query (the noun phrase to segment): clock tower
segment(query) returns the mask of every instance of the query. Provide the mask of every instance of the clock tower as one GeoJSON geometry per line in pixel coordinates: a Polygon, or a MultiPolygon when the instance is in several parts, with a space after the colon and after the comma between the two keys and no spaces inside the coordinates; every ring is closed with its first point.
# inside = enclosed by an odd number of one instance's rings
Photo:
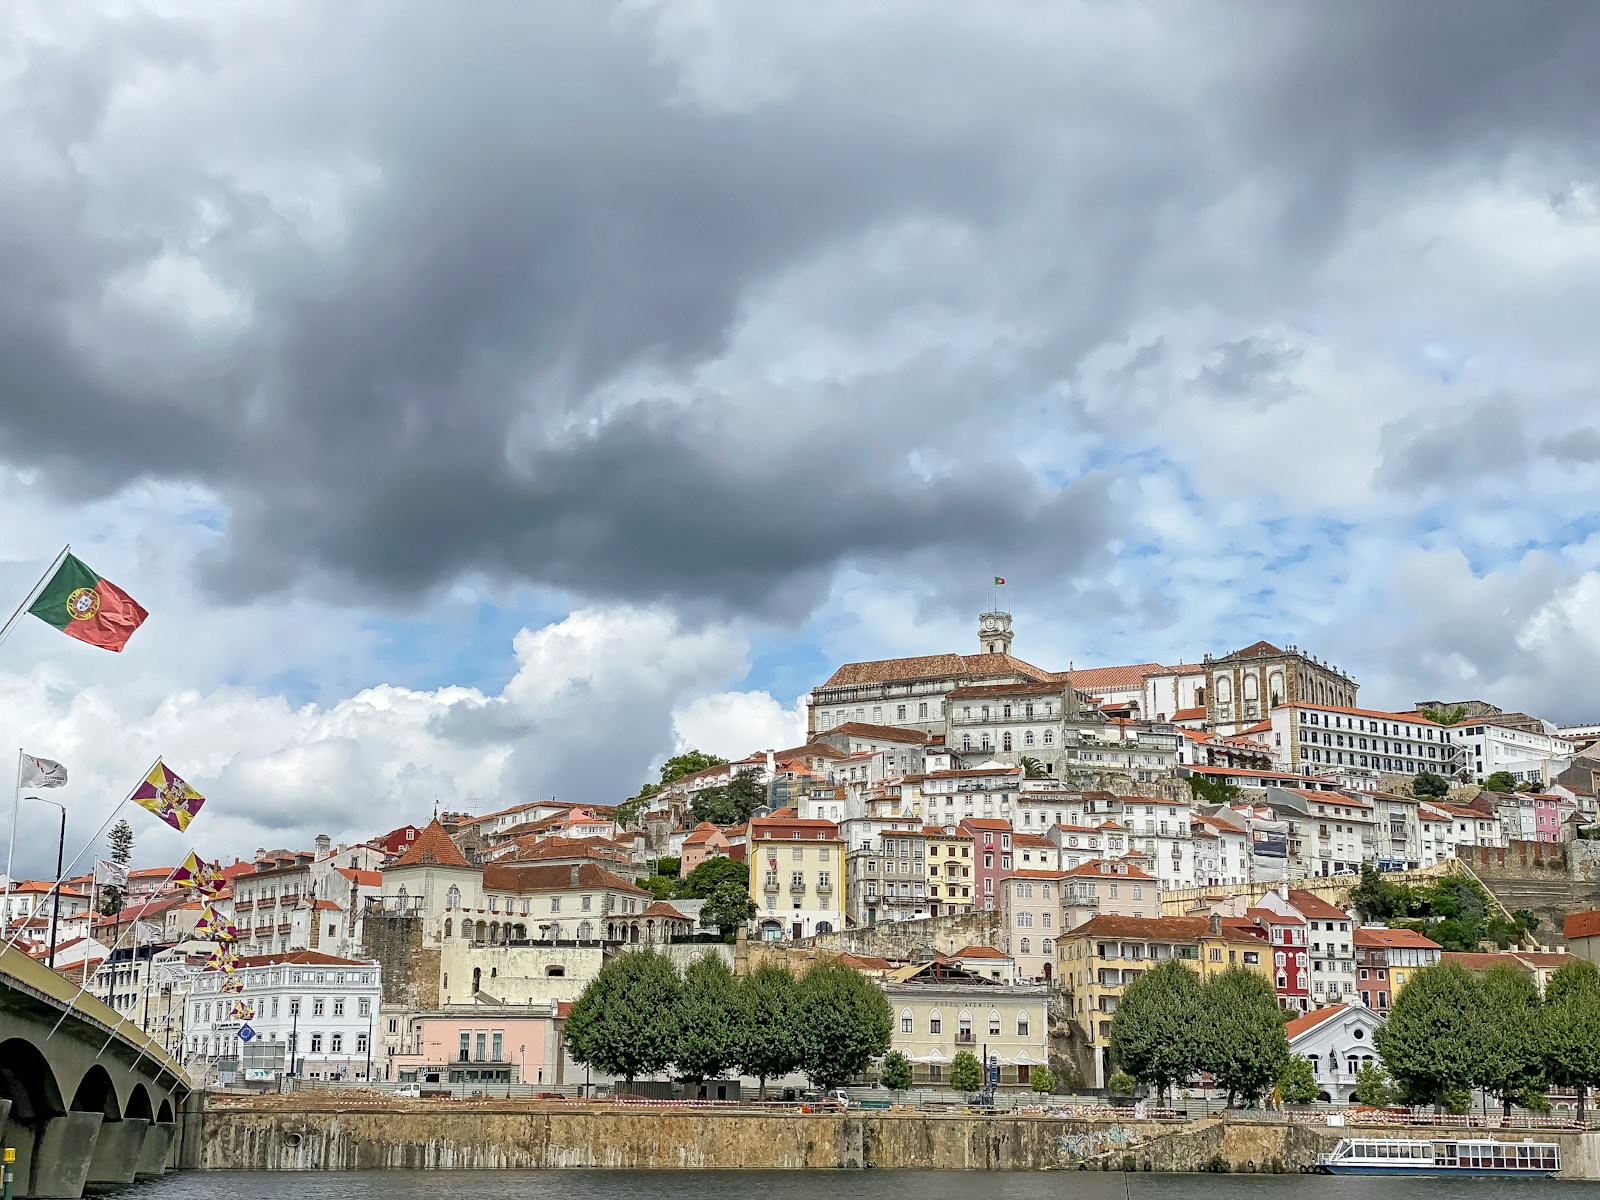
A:
{"type": "Polygon", "coordinates": [[[980,653],[1010,653],[1013,635],[1011,614],[1007,612],[993,611],[979,615],[979,628],[980,653]]]}

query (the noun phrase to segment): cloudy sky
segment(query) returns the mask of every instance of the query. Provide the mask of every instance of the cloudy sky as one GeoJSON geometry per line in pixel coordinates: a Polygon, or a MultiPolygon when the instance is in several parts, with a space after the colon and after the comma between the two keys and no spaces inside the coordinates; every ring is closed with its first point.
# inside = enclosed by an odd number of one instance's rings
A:
{"type": "MultiPolygon", "coordinates": [[[[619,4],[16,0],[0,33],[0,587],[19,600],[62,542],[147,605],[152,618],[121,657],[76,644],[28,618],[0,648],[0,742],[67,762],[75,841],[82,841],[158,752],[213,798],[192,835],[209,855],[379,832],[443,806],[484,807],[545,795],[611,802],[686,743],[730,754],[798,737],[797,698],[844,659],[970,648],[991,575],[1008,577],[1020,655],[1047,667],[1192,659],[1264,638],[1298,642],[1356,674],[1371,705],[1471,695],[1565,720],[1599,717],[1600,343],[1600,7],[1590,3],[1034,3],[639,0],[619,4]]],[[[50,811],[25,804],[20,866],[41,871],[52,844],[50,811]]],[[[161,860],[188,844],[140,817],[141,861],[161,860]]]]}

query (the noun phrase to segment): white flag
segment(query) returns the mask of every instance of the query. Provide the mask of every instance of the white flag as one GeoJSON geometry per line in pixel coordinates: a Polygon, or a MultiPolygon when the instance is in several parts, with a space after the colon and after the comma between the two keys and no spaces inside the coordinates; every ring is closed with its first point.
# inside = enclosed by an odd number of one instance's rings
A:
{"type": "Polygon", "coordinates": [[[97,885],[124,888],[128,887],[129,877],[128,870],[126,866],[107,860],[97,860],[94,872],[94,880],[97,885]]]}
{"type": "Polygon", "coordinates": [[[21,788],[55,788],[64,786],[67,782],[67,772],[64,766],[58,762],[25,754],[21,754],[20,784],[21,788]]]}

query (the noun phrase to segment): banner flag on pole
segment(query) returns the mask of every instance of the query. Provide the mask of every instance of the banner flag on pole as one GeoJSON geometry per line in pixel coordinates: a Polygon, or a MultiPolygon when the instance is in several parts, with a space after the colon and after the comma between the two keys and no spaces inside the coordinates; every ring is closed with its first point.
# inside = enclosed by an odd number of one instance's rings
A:
{"type": "Polygon", "coordinates": [[[68,778],[66,769],[61,763],[22,753],[19,774],[19,787],[23,789],[34,788],[58,788],[66,785],[68,778]]]}
{"type": "Polygon", "coordinates": [[[132,799],[137,804],[181,832],[185,830],[205,802],[205,798],[159,759],[156,764],[133,792],[132,799]]]}
{"type": "Polygon", "coordinates": [[[93,872],[93,882],[98,886],[105,886],[126,889],[129,883],[129,872],[126,866],[109,860],[97,859],[93,872]]]}
{"type": "Polygon", "coordinates": [[[68,553],[27,611],[76,640],[117,652],[122,650],[133,633],[148,616],[147,611],[117,586],[101,577],[75,556],[68,553]]]}

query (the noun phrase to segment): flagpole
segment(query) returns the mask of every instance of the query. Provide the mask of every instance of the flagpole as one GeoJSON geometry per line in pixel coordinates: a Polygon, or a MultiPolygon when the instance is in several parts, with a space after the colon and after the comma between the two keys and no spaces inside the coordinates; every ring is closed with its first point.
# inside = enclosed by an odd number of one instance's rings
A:
{"type": "Polygon", "coordinates": [[[69,542],[61,550],[44,573],[29,591],[24,599],[0,627],[0,645],[5,641],[13,627],[54,574],[61,564],[70,553],[71,547],[69,542]]]}
{"type": "Polygon", "coordinates": [[[17,754],[17,762],[6,867],[6,878],[2,910],[7,921],[10,919],[9,898],[13,888],[12,877],[15,845],[17,838],[18,818],[23,758],[24,750],[19,746],[17,754]]]}
{"type": "MultiPolygon", "coordinates": [[[[136,931],[140,920],[158,895],[161,895],[176,873],[177,868],[175,867],[150,895],[132,920],[130,928],[136,931]]],[[[68,1003],[67,1007],[46,1040],[53,1037],[74,1007],[78,998],[87,990],[87,986],[80,986],[79,990],[68,1003]]],[[[105,963],[107,967],[114,968],[114,954],[121,941],[120,924],[120,907],[117,916],[119,924],[113,943],[109,949],[105,963]]],[[[117,1025],[113,1027],[113,1038],[125,1019],[119,1015],[117,1025]]],[[[114,969],[107,971],[112,978],[112,990],[108,995],[114,994],[114,969]]],[[[90,925],[91,935],[93,930],[92,919],[90,925]]],[[[111,1038],[105,1044],[109,1046],[111,1038]]],[[[113,1007],[108,1003],[107,1007],[113,1007]]],[[[101,1053],[105,1052],[103,1047],[101,1053]]]]}
{"type": "MultiPolygon", "coordinates": [[[[111,812],[100,827],[65,869],[45,898],[45,903],[50,900],[56,889],[60,887],[64,878],[74,870],[83,857],[106,831],[116,816],[129,801],[160,760],[159,756],[151,765],[140,779],[140,783],[135,785],[111,812]]],[[[6,949],[10,949],[20,932],[6,942],[6,949]]],[[[20,777],[20,757],[19,759],[19,779],[20,777]]]]}

